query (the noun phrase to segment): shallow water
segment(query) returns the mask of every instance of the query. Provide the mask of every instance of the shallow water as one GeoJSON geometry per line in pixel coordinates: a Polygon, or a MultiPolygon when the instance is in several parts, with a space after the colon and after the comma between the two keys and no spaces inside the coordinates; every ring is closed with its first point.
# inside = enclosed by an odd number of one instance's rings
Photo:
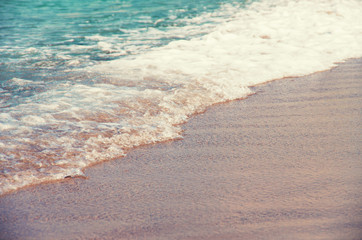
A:
{"type": "Polygon", "coordinates": [[[279,78],[303,75],[333,67],[335,62],[362,55],[362,27],[361,23],[362,3],[356,0],[341,1],[327,0],[318,2],[286,0],[271,1],[199,1],[197,3],[186,1],[94,1],[86,5],[81,1],[40,1],[11,1],[1,3],[0,73],[0,126],[1,194],[31,184],[72,176],[83,175],[82,169],[89,165],[125,155],[128,149],[145,144],[180,138],[182,133],[179,124],[186,122],[190,115],[203,111],[212,104],[245,97],[251,94],[250,86],[279,78]]]}
{"type": "Polygon", "coordinates": [[[250,239],[300,240],[311,239],[360,240],[362,235],[362,182],[361,141],[362,59],[349,61],[332,70],[296,79],[285,79],[253,88],[256,94],[245,100],[216,105],[204,113],[196,116],[183,126],[185,136],[183,140],[145,146],[130,151],[126,157],[103,163],[86,169],[87,179],[71,178],[51,184],[42,184],[0,197],[0,239],[154,239],[158,240],[179,239],[229,240],[250,239]]]}

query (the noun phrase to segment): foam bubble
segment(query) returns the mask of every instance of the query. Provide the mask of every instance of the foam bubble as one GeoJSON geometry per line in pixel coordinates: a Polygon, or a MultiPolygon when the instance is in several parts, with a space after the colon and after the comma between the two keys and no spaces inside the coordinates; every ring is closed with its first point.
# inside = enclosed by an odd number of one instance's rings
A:
{"type": "Polygon", "coordinates": [[[18,126],[15,125],[3,123],[0,123],[0,130],[2,131],[14,129],[18,126]]]}
{"type": "Polygon", "coordinates": [[[11,86],[23,86],[33,84],[39,84],[33,81],[19,78],[13,78],[9,80],[8,79],[8,84],[6,85],[11,86]]]}
{"type": "Polygon", "coordinates": [[[46,120],[43,118],[38,116],[32,115],[28,115],[24,117],[20,120],[24,123],[28,125],[35,125],[46,124],[46,120]]]}

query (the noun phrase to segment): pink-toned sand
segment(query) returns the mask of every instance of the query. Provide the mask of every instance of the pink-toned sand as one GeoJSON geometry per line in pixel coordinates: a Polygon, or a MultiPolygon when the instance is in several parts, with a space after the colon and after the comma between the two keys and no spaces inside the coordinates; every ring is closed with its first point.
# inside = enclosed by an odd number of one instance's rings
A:
{"type": "Polygon", "coordinates": [[[210,239],[362,239],[362,160],[361,156],[362,142],[362,59],[348,61],[331,70],[300,78],[286,79],[255,87],[256,94],[247,99],[214,106],[203,114],[194,117],[184,127],[184,139],[135,149],[130,152],[127,157],[97,165],[86,170],[87,179],[67,179],[63,181],[26,188],[0,198],[0,239],[210,239]]]}

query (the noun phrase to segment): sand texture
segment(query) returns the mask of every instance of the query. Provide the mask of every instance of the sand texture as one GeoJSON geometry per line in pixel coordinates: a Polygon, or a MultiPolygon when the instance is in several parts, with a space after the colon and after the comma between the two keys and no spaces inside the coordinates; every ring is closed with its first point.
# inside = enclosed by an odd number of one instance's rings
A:
{"type": "Polygon", "coordinates": [[[75,178],[53,183],[34,186],[0,197],[0,239],[187,239],[362,239],[362,161],[361,157],[362,137],[362,59],[348,61],[331,70],[303,77],[279,80],[253,88],[256,94],[246,99],[217,105],[202,114],[195,116],[184,127],[184,139],[155,145],[140,147],[129,152],[127,157],[93,166],[85,170],[88,179],[75,178]]]}

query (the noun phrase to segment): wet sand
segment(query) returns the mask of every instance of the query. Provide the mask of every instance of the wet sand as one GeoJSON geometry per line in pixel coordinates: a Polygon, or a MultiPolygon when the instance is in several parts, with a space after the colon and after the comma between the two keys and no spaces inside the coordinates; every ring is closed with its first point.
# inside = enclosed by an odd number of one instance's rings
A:
{"type": "Polygon", "coordinates": [[[0,239],[362,239],[362,160],[361,156],[362,138],[362,59],[348,61],[331,70],[304,77],[279,80],[253,88],[256,94],[247,99],[214,106],[203,114],[193,117],[184,127],[184,139],[176,141],[142,147],[132,150],[127,157],[93,166],[85,170],[88,179],[66,179],[60,182],[29,187],[0,198],[0,239]]]}

